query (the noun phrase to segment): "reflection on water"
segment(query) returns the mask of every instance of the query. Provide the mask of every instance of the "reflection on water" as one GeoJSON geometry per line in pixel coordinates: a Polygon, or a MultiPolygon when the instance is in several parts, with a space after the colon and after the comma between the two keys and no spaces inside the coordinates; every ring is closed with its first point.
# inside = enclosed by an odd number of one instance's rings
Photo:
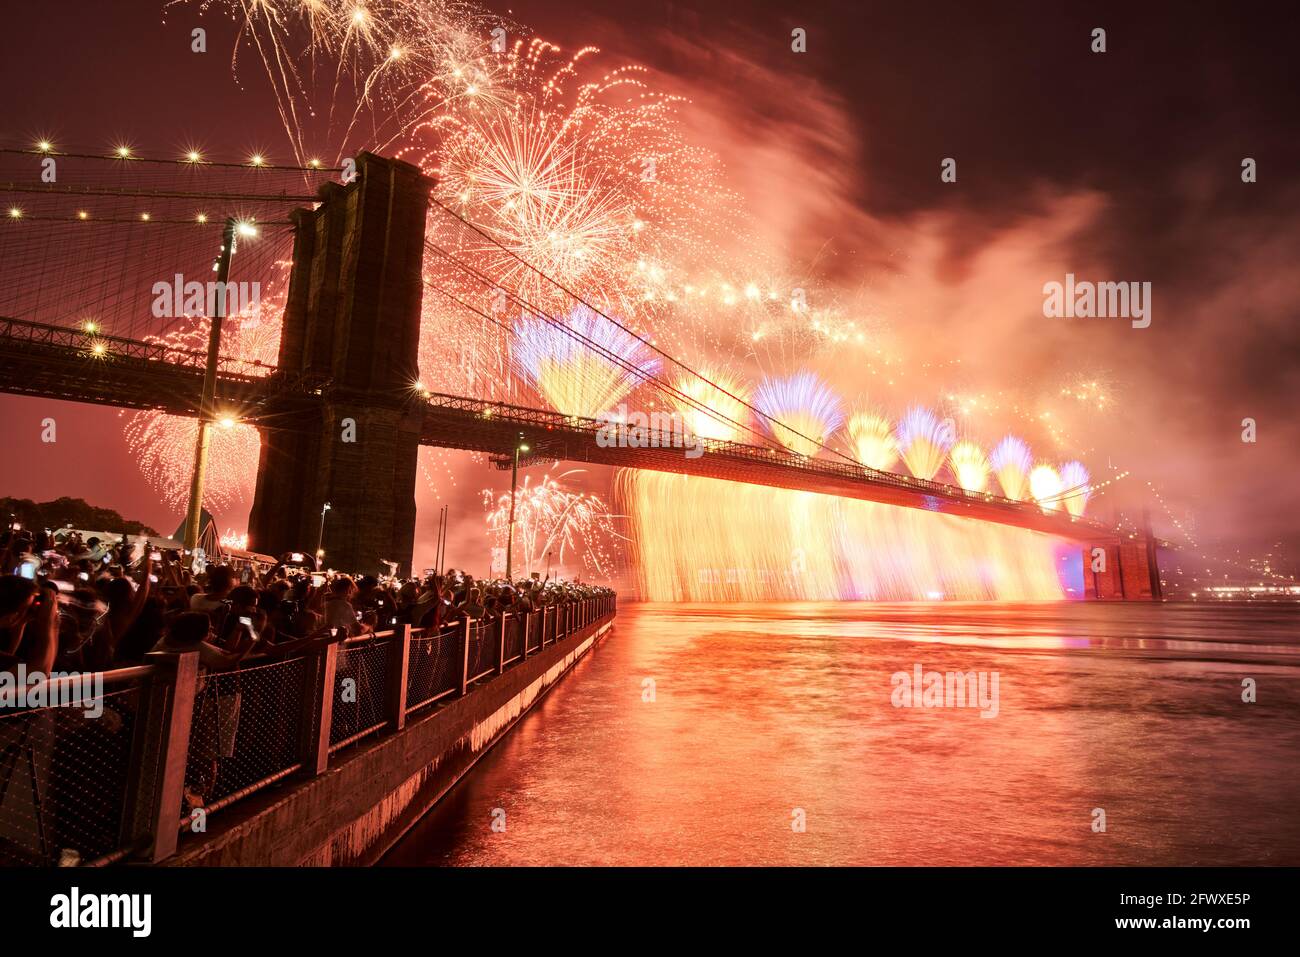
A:
{"type": "Polygon", "coordinates": [[[1300,605],[1237,606],[1108,604],[830,604],[624,605],[611,634],[393,850],[387,864],[917,864],[1300,864],[1300,605]],[[999,672],[998,714],[985,720],[975,708],[909,709],[891,705],[891,674],[925,670],[999,672]],[[1242,703],[1243,678],[1257,682],[1257,703],[1242,703]],[[493,808],[506,811],[506,831],[491,830],[493,808]],[[1106,833],[1093,832],[1095,808],[1105,809],[1106,833]],[[806,814],[806,831],[791,829],[795,808],[806,814]],[[654,701],[643,701],[647,679],[653,679],[654,701]]]}

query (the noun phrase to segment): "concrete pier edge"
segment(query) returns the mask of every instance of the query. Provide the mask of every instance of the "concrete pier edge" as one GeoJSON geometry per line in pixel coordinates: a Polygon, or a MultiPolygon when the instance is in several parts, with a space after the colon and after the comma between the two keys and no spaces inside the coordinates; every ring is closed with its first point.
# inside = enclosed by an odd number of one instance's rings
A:
{"type": "MultiPolygon", "coordinates": [[[[362,866],[377,862],[538,702],[614,627],[611,614],[472,688],[469,694],[435,705],[426,713],[412,715],[403,731],[383,733],[338,755],[324,773],[315,777],[292,776],[280,785],[212,815],[206,833],[184,837],[176,854],[162,863],[168,866],[362,866]]],[[[485,810],[484,828],[491,824],[485,810]]]]}

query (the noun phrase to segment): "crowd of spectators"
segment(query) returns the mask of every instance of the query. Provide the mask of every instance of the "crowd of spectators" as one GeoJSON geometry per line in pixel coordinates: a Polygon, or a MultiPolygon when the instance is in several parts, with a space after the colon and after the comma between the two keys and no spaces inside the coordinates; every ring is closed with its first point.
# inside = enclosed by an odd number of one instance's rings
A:
{"type": "MultiPolygon", "coordinates": [[[[240,557],[231,563],[207,562],[204,556],[116,537],[84,535],[68,529],[25,532],[13,522],[0,538],[0,682],[15,689],[15,678],[103,672],[148,663],[150,652],[198,652],[199,675],[195,686],[181,809],[183,818],[249,783],[248,778],[296,761],[297,736],[289,729],[295,709],[285,709],[279,668],[253,668],[297,656],[332,641],[404,625],[442,632],[578,600],[613,595],[604,587],[532,577],[516,582],[481,580],[456,569],[412,579],[320,572],[306,555],[290,552],[273,564],[240,557]],[[247,708],[256,716],[252,738],[240,716],[247,708]]],[[[29,755],[27,762],[0,762],[0,830],[39,818],[41,841],[24,850],[34,862],[75,864],[116,846],[122,820],[113,805],[86,801],[87,776],[94,776],[101,791],[120,794],[126,788],[142,698],[109,695],[99,701],[98,721],[69,720],[77,708],[38,708],[14,700],[14,713],[30,712],[34,718],[0,722],[0,752],[29,755]],[[13,783],[17,764],[26,768],[40,807],[24,804],[26,791],[13,783]]],[[[371,656],[361,655],[350,665],[356,696],[335,702],[332,720],[365,724],[384,685],[371,656]]],[[[0,718],[7,718],[9,705],[0,704],[0,718]]],[[[0,837],[0,864],[8,858],[0,837]]]]}
{"type": "Polygon", "coordinates": [[[246,659],[277,659],[299,653],[315,643],[406,625],[435,630],[452,629],[467,619],[489,621],[579,599],[612,595],[606,587],[534,577],[516,582],[478,579],[458,569],[411,579],[313,572],[300,555],[287,554],[271,568],[196,563],[188,553],[154,549],[143,541],[85,539],[71,530],[28,532],[10,528],[0,544],[0,671],[14,671],[21,664],[31,673],[104,671],[141,664],[149,651],[199,651],[201,667],[209,671],[230,669],[246,659]]]}

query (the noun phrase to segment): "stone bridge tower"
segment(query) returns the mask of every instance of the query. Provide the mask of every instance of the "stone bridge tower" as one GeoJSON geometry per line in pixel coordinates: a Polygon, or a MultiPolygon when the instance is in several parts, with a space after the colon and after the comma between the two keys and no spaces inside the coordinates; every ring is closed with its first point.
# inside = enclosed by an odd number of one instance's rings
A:
{"type": "Polygon", "coordinates": [[[433,181],[410,164],[362,152],[357,161],[357,178],[349,184],[328,183],[321,187],[319,208],[294,211],[295,243],[278,363],[283,375],[321,381],[320,399],[302,411],[268,415],[259,423],[262,445],[249,527],[250,549],[269,554],[316,550],[324,503],[329,502],[322,540],[325,566],[353,572],[386,573],[385,561],[398,562],[400,574],[410,572],[415,528],[415,488],[420,418],[411,390],[418,377],[417,355],[422,296],[422,267],[426,214],[433,181]]]}

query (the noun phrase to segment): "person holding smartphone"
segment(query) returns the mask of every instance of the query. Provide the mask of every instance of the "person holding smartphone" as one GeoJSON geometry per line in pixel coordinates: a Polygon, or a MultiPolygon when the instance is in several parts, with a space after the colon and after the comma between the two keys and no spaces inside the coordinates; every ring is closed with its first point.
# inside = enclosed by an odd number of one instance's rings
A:
{"type": "Polygon", "coordinates": [[[151,590],[152,554],[146,553],[141,584],[136,588],[128,578],[114,578],[103,588],[108,606],[107,627],[103,635],[94,643],[86,660],[86,665],[96,670],[108,668],[116,658],[118,646],[139,617],[149,599],[151,590]]]}
{"type": "Polygon", "coordinates": [[[265,612],[259,605],[259,596],[255,589],[247,585],[240,585],[230,591],[230,607],[225,619],[220,647],[229,649],[240,646],[245,642],[273,641],[274,632],[269,623],[265,612]]]}

